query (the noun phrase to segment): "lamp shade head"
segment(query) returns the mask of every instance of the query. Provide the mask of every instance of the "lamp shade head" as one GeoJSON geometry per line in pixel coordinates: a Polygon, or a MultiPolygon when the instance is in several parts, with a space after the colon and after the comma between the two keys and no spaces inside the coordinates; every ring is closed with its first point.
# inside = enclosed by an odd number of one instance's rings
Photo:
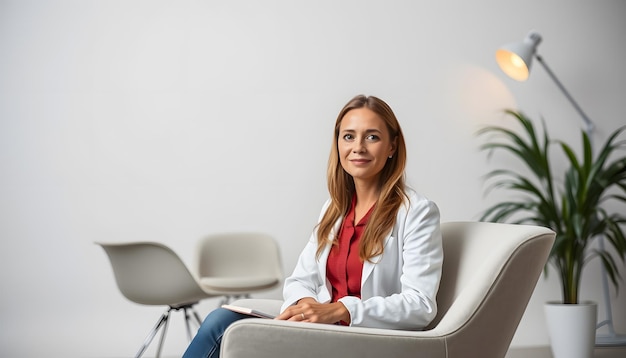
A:
{"type": "Polygon", "coordinates": [[[505,45],[496,51],[496,60],[501,69],[510,77],[519,81],[523,81],[528,78],[531,66],[533,56],[535,55],[537,47],[542,39],[540,34],[534,31],[529,33],[525,39],[521,42],[513,43],[505,45]]]}

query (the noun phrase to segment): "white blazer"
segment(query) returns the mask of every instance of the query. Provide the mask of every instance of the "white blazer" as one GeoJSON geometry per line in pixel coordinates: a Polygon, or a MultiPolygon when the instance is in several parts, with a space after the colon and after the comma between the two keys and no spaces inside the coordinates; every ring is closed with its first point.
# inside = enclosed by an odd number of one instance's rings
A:
{"type": "MultiPolygon", "coordinates": [[[[384,253],[373,258],[372,262],[364,261],[361,285],[361,298],[348,296],[339,299],[349,311],[352,326],[356,326],[398,329],[422,329],[429,324],[437,313],[436,296],[439,286],[443,257],[440,226],[440,216],[438,208],[435,203],[407,187],[408,200],[399,210],[394,227],[385,240],[384,253]]],[[[281,311],[294,304],[301,298],[312,297],[322,303],[331,302],[331,291],[330,284],[326,277],[326,265],[331,246],[327,245],[320,257],[316,260],[317,236],[316,229],[301,253],[292,275],[286,278],[283,291],[284,302],[281,311]]],[[[339,231],[341,218],[335,226],[332,235],[339,231]]],[[[323,207],[321,217],[330,203],[328,200],[323,207]]]]}

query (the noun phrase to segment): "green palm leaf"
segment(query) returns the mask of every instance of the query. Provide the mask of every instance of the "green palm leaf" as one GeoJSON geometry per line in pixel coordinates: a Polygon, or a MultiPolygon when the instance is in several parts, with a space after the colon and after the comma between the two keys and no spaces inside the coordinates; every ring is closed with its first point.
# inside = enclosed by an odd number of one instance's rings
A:
{"type": "Polygon", "coordinates": [[[577,303],[580,280],[584,266],[590,261],[599,258],[613,284],[617,284],[619,276],[614,256],[607,250],[590,249],[590,243],[598,237],[605,238],[609,248],[616,252],[623,262],[626,256],[626,238],[622,227],[626,224],[625,210],[609,213],[603,205],[608,202],[626,204],[626,157],[622,154],[615,159],[610,159],[626,148],[626,141],[616,141],[626,125],[612,133],[595,156],[588,134],[581,132],[582,154],[580,159],[572,147],[563,141],[552,141],[543,125],[543,135],[539,135],[530,119],[520,112],[508,110],[504,111],[521,126],[521,133],[500,126],[488,126],[477,132],[480,137],[489,136],[487,141],[480,146],[480,151],[486,151],[489,160],[495,152],[503,152],[517,159],[528,171],[527,176],[511,169],[496,169],[489,172],[484,178],[487,184],[485,195],[498,191],[504,191],[517,196],[495,204],[484,210],[480,221],[509,222],[521,224],[527,223],[545,226],[554,230],[557,236],[549,258],[549,264],[557,270],[561,279],[564,303],[577,303]],[[560,181],[554,178],[550,164],[550,149],[557,143],[568,165],[560,181]]]}

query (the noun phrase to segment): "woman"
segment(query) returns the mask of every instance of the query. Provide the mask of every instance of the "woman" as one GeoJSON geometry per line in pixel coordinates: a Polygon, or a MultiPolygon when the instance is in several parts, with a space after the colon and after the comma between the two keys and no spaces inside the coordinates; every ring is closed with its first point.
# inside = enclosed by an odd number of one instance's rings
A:
{"type": "MultiPolygon", "coordinates": [[[[336,121],[328,169],[328,186],[331,199],[324,205],[318,226],[300,256],[292,275],[286,279],[283,292],[284,302],[281,313],[276,319],[284,320],[396,329],[423,329],[436,315],[436,295],[440,280],[443,255],[437,205],[404,185],[406,152],[403,134],[394,113],[385,102],[375,97],[359,95],[348,102],[340,112],[336,121]]],[[[222,334],[231,323],[248,316],[217,308],[206,319],[183,357],[218,357],[222,334]]]]}

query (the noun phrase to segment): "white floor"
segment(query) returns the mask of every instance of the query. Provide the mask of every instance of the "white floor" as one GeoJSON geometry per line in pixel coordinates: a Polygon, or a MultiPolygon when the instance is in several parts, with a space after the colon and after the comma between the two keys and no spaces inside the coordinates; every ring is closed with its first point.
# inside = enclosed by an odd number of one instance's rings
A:
{"type": "MultiPolygon", "coordinates": [[[[511,348],[507,354],[505,358],[553,358],[549,347],[533,347],[531,348],[511,348]]],[[[626,347],[603,347],[601,348],[596,348],[594,354],[594,358],[622,358],[626,357],[626,347]]]]}

